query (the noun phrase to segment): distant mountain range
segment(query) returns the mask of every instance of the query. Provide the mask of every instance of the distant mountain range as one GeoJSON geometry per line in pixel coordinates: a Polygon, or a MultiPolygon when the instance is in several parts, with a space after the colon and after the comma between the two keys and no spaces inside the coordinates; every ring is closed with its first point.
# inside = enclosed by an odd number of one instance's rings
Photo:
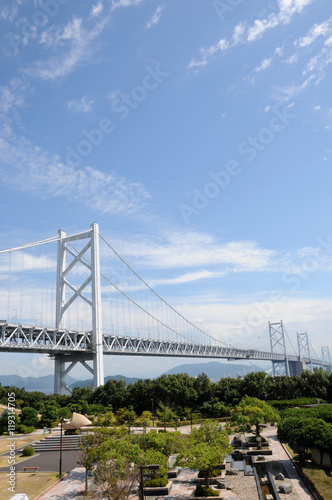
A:
{"type": "Polygon", "coordinates": [[[255,365],[250,366],[241,364],[235,364],[215,362],[208,362],[210,363],[191,364],[187,364],[179,365],[173,368],[166,373],[169,374],[186,373],[190,376],[195,377],[200,374],[204,373],[212,380],[218,380],[222,378],[230,377],[235,378],[239,376],[243,376],[247,374],[251,371],[259,371],[262,369],[255,365]]]}
{"type": "MultiPolygon", "coordinates": [[[[248,374],[251,371],[259,371],[262,369],[255,365],[250,366],[242,364],[221,363],[216,361],[214,362],[195,364],[184,364],[176,366],[167,372],[166,375],[170,374],[186,373],[190,376],[195,377],[204,372],[211,380],[215,381],[221,378],[230,377],[234,378],[248,374]]],[[[24,378],[17,375],[0,375],[0,384],[3,386],[15,386],[19,388],[23,388],[28,391],[40,391],[46,394],[52,394],[54,387],[54,375],[49,375],[37,378],[31,377],[24,378]]],[[[83,387],[92,386],[92,379],[82,380],[77,380],[67,375],[66,380],[67,384],[73,389],[75,387],[83,387]]],[[[128,384],[132,384],[138,381],[140,378],[132,378],[120,375],[110,376],[105,377],[105,382],[111,379],[116,380],[123,380],[128,384]]]]}

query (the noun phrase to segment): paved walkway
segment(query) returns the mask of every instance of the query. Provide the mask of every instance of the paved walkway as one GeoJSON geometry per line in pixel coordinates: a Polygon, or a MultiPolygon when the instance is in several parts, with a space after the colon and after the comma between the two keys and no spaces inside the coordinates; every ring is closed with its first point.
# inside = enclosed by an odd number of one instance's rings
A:
{"type": "Polygon", "coordinates": [[[70,472],[66,478],[56,484],[52,487],[45,493],[39,496],[38,496],[36,500],[68,500],[76,498],[79,494],[84,492],[85,486],[85,469],[82,467],[77,467],[70,472]]]}
{"type": "MultiPolygon", "coordinates": [[[[262,431],[262,435],[266,438],[269,438],[270,447],[271,447],[273,454],[272,456],[265,456],[266,461],[273,462],[277,463],[283,466],[288,477],[293,487],[293,491],[296,492],[300,500],[310,500],[314,499],[304,482],[298,473],[292,462],[277,437],[277,427],[267,427],[262,431]]],[[[289,495],[286,497],[289,498],[289,495]]]]}

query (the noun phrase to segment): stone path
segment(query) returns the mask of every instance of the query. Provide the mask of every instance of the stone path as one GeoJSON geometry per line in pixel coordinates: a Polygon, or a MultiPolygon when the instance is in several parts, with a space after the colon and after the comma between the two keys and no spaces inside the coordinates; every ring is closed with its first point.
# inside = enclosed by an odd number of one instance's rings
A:
{"type": "MultiPolygon", "coordinates": [[[[271,471],[274,476],[283,469],[292,485],[294,493],[286,495],[280,494],[281,500],[285,499],[292,500],[297,498],[301,500],[310,500],[314,499],[307,487],[295,468],[286,452],[277,437],[277,427],[267,427],[262,431],[262,435],[266,438],[268,438],[273,454],[272,456],[265,456],[266,460],[267,461],[271,462],[271,471]]],[[[275,484],[279,484],[277,480],[275,484]]]]}
{"type": "Polygon", "coordinates": [[[52,487],[45,493],[39,496],[38,496],[36,500],[68,500],[76,498],[79,494],[84,492],[85,480],[85,469],[82,467],[77,467],[70,472],[66,478],[56,484],[52,487]]]}

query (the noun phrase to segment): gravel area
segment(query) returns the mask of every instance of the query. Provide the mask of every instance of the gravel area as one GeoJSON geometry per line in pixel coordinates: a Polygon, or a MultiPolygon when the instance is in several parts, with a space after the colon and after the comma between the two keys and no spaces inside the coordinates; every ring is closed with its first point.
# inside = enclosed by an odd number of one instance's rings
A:
{"type": "MultiPolygon", "coordinates": [[[[226,487],[233,486],[235,487],[230,491],[237,496],[232,497],[240,500],[258,500],[259,498],[257,491],[256,484],[254,476],[244,476],[244,471],[239,471],[239,474],[235,476],[230,476],[226,475],[225,479],[226,487]]],[[[231,498],[227,491],[222,498],[231,498]]]]}

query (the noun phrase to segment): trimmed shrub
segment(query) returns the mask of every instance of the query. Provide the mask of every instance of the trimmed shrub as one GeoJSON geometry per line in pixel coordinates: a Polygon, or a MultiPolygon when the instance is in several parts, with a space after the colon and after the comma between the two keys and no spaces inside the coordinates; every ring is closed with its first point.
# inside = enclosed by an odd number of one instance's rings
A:
{"type": "Polygon", "coordinates": [[[29,445],[25,447],[24,448],[22,452],[22,455],[26,457],[34,455],[35,451],[33,447],[29,445]]]}
{"type": "Polygon", "coordinates": [[[147,487],[165,487],[168,483],[168,478],[166,477],[161,477],[163,478],[150,479],[145,481],[144,486],[147,487]]]}
{"type": "MultiPolygon", "coordinates": [[[[210,477],[219,477],[221,474],[221,470],[220,468],[216,468],[211,472],[210,477]]],[[[199,471],[198,477],[200,478],[204,478],[205,476],[205,471],[199,471]]]]}
{"type": "Polygon", "coordinates": [[[194,493],[195,497],[204,497],[219,496],[219,492],[214,490],[211,488],[207,488],[206,486],[202,485],[197,485],[194,493]]]}

